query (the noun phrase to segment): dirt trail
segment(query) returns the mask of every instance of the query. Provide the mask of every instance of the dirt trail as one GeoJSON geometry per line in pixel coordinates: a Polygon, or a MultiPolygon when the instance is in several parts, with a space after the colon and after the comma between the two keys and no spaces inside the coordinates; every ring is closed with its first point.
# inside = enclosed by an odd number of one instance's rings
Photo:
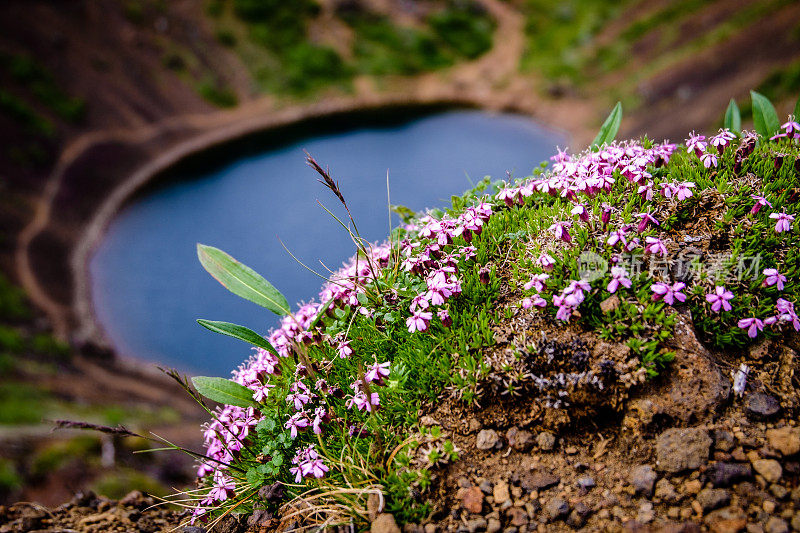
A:
{"type": "Polygon", "coordinates": [[[86,265],[92,250],[110,221],[127,198],[154,176],[186,157],[225,141],[259,131],[288,125],[301,120],[333,114],[398,105],[444,103],[467,105],[496,110],[511,110],[537,116],[552,123],[568,109],[572,118],[566,127],[580,139],[588,137],[586,127],[594,107],[584,104],[559,102],[544,104],[535,96],[532,79],[521,82],[516,70],[524,47],[524,16],[499,0],[480,0],[497,22],[494,48],[478,60],[458,65],[445,71],[426,74],[411,80],[400,80],[396,88],[383,92],[374,91],[371,83],[356,83],[355,95],[331,97],[319,102],[298,104],[276,109],[275,98],[267,96],[247,102],[232,110],[178,116],[135,129],[94,131],[78,137],[65,148],[47,182],[42,196],[36,204],[34,217],[19,235],[15,259],[19,280],[35,305],[45,311],[50,318],[57,336],[63,339],[69,338],[75,318],[78,322],[77,339],[97,339],[99,332],[93,316],[86,265]],[[73,247],[70,264],[75,282],[74,302],[71,309],[54,300],[38,278],[31,264],[30,245],[53,220],[52,206],[67,172],[76,161],[91,148],[110,141],[139,145],[158,139],[167,132],[188,132],[178,141],[152,154],[105,198],[73,247]]]}

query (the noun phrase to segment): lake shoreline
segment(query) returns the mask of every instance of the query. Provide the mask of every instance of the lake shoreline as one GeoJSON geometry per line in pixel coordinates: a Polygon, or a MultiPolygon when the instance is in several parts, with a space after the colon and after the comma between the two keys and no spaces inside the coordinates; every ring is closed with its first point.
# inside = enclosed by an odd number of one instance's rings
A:
{"type": "Polygon", "coordinates": [[[92,310],[87,262],[110,221],[132,195],[180,161],[223,144],[260,132],[285,128],[303,121],[362,113],[381,113],[393,108],[456,107],[515,113],[534,119],[554,131],[568,132],[577,150],[588,144],[595,132],[599,104],[595,100],[570,97],[554,100],[540,96],[533,81],[517,76],[519,59],[524,49],[522,16],[498,0],[481,0],[498,22],[497,34],[509,36],[480,58],[443,71],[427,73],[411,78],[381,79],[390,89],[380,89],[374,79],[356,78],[352,94],[322,93],[312,102],[288,103],[272,96],[259,97],[232,109],[175,116],[139,127],[93,131],[76,138],[63,150],[35,207],[33,220],[20,232],[15,257],[17,276],[33,303],[47,314],[57,337],[96,351],[110,347],[92,310]]]}
{"type": "MultiPolygon", "coordinates": [[[[347,129],[364,125],[369,126],[389,122],[404,122],[442,111],[458,109],[482,109],[478,102],[469,100],[439,100],[410,103],[405,100],[386,99],[376,104],[351,106],[347,103],[323,109],[292,110],[255,121],[243,123],[223,130],[225,136],[213,130],[178,145],[143,165],[115,188],[102,202],[96,213],[79,238],[74,249],[71,265],[76,287],[73,311],[77,320],[76,339],[81,343],[89,343],[111,349],[111,345],[97,318],[92,299],[92,291],[88,262],[105,235],[110,223],[124,206],[144,192],[174,180],[174,169],[188,165],[201,165],[219,158],[230,160],[233,156],[208,153],[230,149],[240,150],[251,138],[268,134],[273,138],[283,138],[284,145],[288,133],[292,130],[306,131],[306,134],[294,132],[294,137],[300,138],[306,135],[313,135],[316,126],[323,122],[329,123],[329,129],[347,129]],[[337,125],[337,120],[346,123],[337,125]]],[[[127,354],[116,354],[127,358],[138,359],[127,354]]],[[[531,115],[516,112],[526,118],[531,115]]]]}

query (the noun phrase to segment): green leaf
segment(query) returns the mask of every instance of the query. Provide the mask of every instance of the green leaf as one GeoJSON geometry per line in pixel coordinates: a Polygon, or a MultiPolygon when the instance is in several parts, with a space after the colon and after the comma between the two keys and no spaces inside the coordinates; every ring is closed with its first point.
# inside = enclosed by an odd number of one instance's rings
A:
{"type": "Polygon", "coordinates": [[[197,248],[198,257],[203,267],[218,281],[231,292],[245,299],[262,306],[279,315],[290,314],[290,308],[286,299],[276,288],[260,275],[253,270],[219,249],[198,243],[197,248]]]}
{"type": "Polygon", "coordinates": [[[611,143],[615,138],[620,126],[622,117],[622,109],[621,102],[617,102],[617,103],[603,124],[598,134],[590,146],[590,148],[598,148],[603,145],[611,143]]]}
{"type": "Polygon", "coordinates": [[[780,126],[780,122],[775,109],[769,99],[759,93],[751,90],[752,107],[754,126],[755,129],[762,137],[769,138],[778,133],[780,126]]]}
{"type": "Polygon", "coordinates": [[[335,299],[335,297],[331,297],[325,304],[321,306],[319,311],[311,323],[306,330],[311,331],[315,327],[326,313],[332,303],[335,299]]]}
{"type": "Polygon", "coordinates": [[[225,322],[213,321],[202,319],[197,319],[198,324],[214,332],[232,337],[246,342],[252,345],[264,349],[277,356],[279,355],[273,346],[263,337],[247,327],[225,322]]]}
{"type": "Polygon", "coordinates": [[[253,391],[244,386],[224,378],[216,377],[197,376],[192,378],[192,382],[198,393],[209,399],[223,404],[240,407],[244,408],[257,405],[253,398],[253,391]]]}
{"type": "Polygon", "coordinates": [[[724,120],[724,127],[738,134],[741,132],[741,114],[736,102],[732,97],[725,113],[724,120]]]}
{"type": "Polygon", "coordinates": [[[799,97],[795,105],[793,112],[794,120],[796,121],[800,121],[800,97],[799,97]]]}
{"type": "Polygon", "coordinates": [[[264,474],[256,468],[252,468],[246,471],[246,479],[249,484],[256,486],[258,486],[262,484],[264,480],[264,474]]]}

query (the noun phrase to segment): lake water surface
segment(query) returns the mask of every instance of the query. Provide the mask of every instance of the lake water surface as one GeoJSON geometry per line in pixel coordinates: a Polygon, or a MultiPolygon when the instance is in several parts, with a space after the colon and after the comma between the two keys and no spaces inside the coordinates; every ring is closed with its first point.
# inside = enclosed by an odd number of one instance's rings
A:
{"type": "Polygon", "coordinates": [[[317,203],[317,199],[339,216],[342,211],[335,198],[317,182],[317,174],[305,164],[303,149],[311,153],[338,180],[363,236],[372,241],[384,240],[388,232],[386,176],[388,170],[392,202],[416,210],[447,205],[452,194],[460,194],[486,175],[502,180],[509,171],[514,178],[528,175],[535,166],[553,154],[557,144],[563,145],[564,137],[519,116],[472,111],[450,111],[388,126],[355,129],[308,138],[241,158],[161,187],[132,203],[117,216],[90,261],[92,297],[96,315],[116,349],[123,354],[204,374],[226,376],[250,354],[245,343],[209,332],[194,322],[199,318],[239,323],[264,334],[279,321],[275,315],[228,292],[205,272],[196,259],[195,244],[199,242],[219,247],[262,274],[294,303],[314,299],[323,281],[296,263],[282,247],[278,238],[303,262],[324,274],[320,261],[335,271],[355,250],[345,231],[317,203]]]}

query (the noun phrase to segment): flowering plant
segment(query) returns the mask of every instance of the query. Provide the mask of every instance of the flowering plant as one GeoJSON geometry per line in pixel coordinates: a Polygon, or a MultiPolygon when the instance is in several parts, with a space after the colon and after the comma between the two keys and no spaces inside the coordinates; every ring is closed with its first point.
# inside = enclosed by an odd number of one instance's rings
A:
{"type": "MultiPolygon", "coordinates": [[[[212,520],[233,512],[277,511],[321,525],[366,520],[366,500],[375,493],[401,521],[420,519],[429,510],[420,495],[431,483],[431,471],[459,455],[450,442],[426,433],[418,425],[418,408],[431,403],[447,386],[467,402],[477,401],[492,367],[488,352],[498,342],[494,328],[506,317],[563,328],[579,323],[606,339],[625,343],[636,356],[637,376],[655,376],[666,368],[675,354],[666,347],[678,313],[689,313],[704,339],[720,346],[742,345],[761,335],[800,329],[795,307],[800,286],[798,227],[793,226],[797,200],[789,195],[799,182],[790,157],[800,158],[793,120],[778,137],[737,131],[732,122],[710,139],[692,132],[684,146],[647,140],[614,142],[622,110],[616,106],[590,149],[574,156],[559,150],[550,165],[521,180],[491,183],[487,178],[462,197],[454,197],[452,207],[407,218],[381,245],[363,241],[336,181],[309,156],[308,161],[347,212],[345,226],[357,248],[356,254],[325,282],[317,300],[300,306],[295,312],[273,284],[219,249],[199,244],[197,253],[203,266],[230,291],[282,316],[280,327],[263,336],[242,326],[200,319],[205,328],[252,344],[253,355],[228,378],[197,377],[192,381],[198,393],[220,403],[204,431],[206,449],[200,460],[192,519],[212,520]],[[700,261],[724,250],[732,251],[716,272],[684,257],[687,243],[695,243],[700,261]],[[580,258],[590,251],[607,269],[591,277],[581,270],[580,258]],[[730,275],[741,259],[757,255],[764,264],[737,277],[730,275]],[[774,148],[780,142],[780,165],[774,148]]],[[[530,373],[502,381],[509,396],[519,393],[512,383],[528,380],[545,408],[558,409],[570,406],[569,387],[585,386],[601,395],[605,377],[592,371],[548,375],[530,373]]],[[[624,372],[610,365],[604,375],[624,372]]]]}

